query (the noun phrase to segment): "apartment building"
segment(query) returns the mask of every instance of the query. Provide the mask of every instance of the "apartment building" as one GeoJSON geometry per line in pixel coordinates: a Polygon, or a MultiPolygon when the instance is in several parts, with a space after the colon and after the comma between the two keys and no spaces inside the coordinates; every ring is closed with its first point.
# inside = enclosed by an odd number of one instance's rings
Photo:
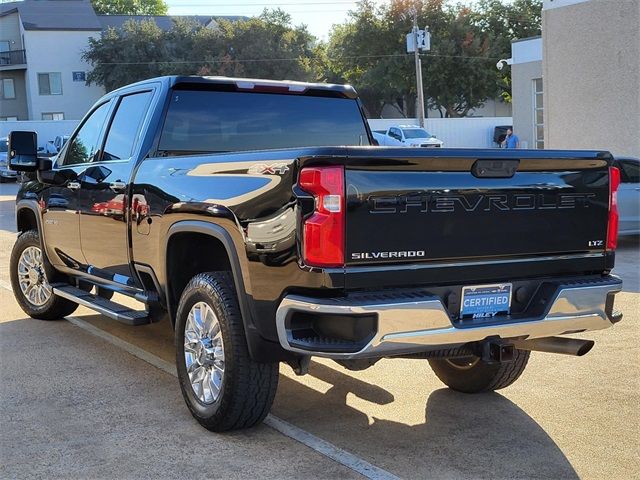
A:
{"type": "MultiPolygon", "coordinates": [[[[26,0],[0,4],[0,120],[79,120],[96,100],[105,93],[102,87],[86,84],[86,79],[91,66],[82,60],[82,54],[88,47],[89,39],[99,37],[106,28],[120,28],[128,20],[152,20],[162,29],[169,30],[173,25],[174,16],[96,15],[89,0],[26,0]]],[[[209,29],[217,27],[216,19],[239,20],[248,17],[226,16],[222,17],[202,16],[189,16],[209,29]]]]}
{"type": "Polygon", "coordinates": [[[100,35],[102,27],[88,0],[63,0],[47,1],[25,0],[25,1],[0,4],[0,120],[79,120],[88,109],[105,92],[101,87],[86,85],[86,77],[90,67],[80,56],[87,47],[89,38],[100,35]]]}

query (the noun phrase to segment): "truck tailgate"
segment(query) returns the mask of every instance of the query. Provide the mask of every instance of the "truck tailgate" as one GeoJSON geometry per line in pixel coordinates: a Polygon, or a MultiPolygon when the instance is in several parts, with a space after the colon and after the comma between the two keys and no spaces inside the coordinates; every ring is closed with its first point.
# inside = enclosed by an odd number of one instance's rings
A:
{"type": "Polygon", "coordinates": [[[568,153],[551,151],[475,152],[473,157],[465,157],[461,151],[427,154],[422,151],[403,158],[351,162],[346,166],[345,176],[347,208],[345,260],[347,264],[364,264],[426,262],[437,260],[518,257],[583,252],[603,252],[606,244],[609,200],[608,154],[595,152],[568,153]]]}

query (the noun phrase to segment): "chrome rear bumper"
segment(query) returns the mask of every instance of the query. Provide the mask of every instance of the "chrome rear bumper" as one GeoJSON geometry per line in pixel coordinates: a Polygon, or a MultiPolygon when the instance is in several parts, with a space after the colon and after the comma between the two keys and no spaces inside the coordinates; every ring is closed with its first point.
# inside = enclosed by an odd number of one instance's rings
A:
{"type": "Polygon", "coordinates": [[[468,326],[455,325],[439,298],[431,296],[403,296],[387,299],[384,293],[354,300],[346,299],[322,299],[293,295],[285,296],[277,311],[276,318],[279,341],[284,349],[298,353],[340,359],[348,359],[389,356],[414,353],[484,340],[489,337],[532,339],[602,329],[612,326],[611,312],[607,312],[607,297],[622,290],[622,282],[618,277],[609,276],[593,281],[584,281],[559,285],[544,314],[538,318],[512,320],[490,323],[478,323],[468,326]],[[377,330],[369,342],[358,351],[340,352],[300,348],[292,344],[291,332],[287,327],[287,319],[296,312],[307,312],[315,315],[346,316],[373,314],[377,316],[377,330]]]}

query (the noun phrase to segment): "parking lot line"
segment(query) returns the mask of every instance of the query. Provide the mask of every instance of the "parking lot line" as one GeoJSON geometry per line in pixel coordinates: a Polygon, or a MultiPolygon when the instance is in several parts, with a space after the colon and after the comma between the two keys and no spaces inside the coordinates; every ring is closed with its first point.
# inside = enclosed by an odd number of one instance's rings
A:
{"type": "MultiPolygon", "coordinates": [[[[372,464],[312,434],[269,413],[264,422],[267,426],[292,439],[301,443],[328,458],[372,480],[398,480],[399,478],[391,473],[372,464]]],[[[67,316],[66,320],[89,333],[102,339],[161,370],[177,378],[175,365],[160,358],[143,349],[121,339],[96,327],[88,322],[73,316],[67,316]]],[[[0,279],[0,288],[12,291],[10,283],[0,279]]]]}

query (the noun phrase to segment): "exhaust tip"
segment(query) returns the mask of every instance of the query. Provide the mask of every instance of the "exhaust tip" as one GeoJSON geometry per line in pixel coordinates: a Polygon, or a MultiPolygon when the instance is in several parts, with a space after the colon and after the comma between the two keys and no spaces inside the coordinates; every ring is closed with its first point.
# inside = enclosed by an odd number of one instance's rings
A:
{"type": "Polygon", "coordinates": [[[578,348],[576,352],[576,356],[582,356],[589,352],[593,347],[595,344],[595,342],[591,340],[584,340],[583,342],[582,340],[582,345],[578,348]]]}

